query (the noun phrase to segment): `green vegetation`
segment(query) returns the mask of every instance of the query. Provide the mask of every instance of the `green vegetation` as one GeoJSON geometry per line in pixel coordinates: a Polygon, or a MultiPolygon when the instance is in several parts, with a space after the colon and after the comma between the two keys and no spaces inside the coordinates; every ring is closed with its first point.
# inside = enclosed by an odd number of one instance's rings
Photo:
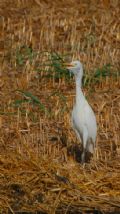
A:
{"type": "Polygon", "coordinates": [[[27,91],[17,90],[15,91],[20,92],[21,96],[22,94],[22,99],[16,100],[12,103],[12,106],[16,107],[20,107],[18,108],[22,107],[23,102],[24,103],[28,103],[34,106],[38,106],[40,110],[40,111],[44,112],[49,113],[47,109],[43,103],[41,103],[39,99],[31,93],[27,91]]]}
{"type": "Polygon", "coordinates": [[[31,63],[32,63],[36,56],[36,54],[37,53],[33,52],[32,47],[29,47],[25,45],[23,45],[19,48],[17,48],[16,53],[16,63],[18,66],[22,66],[25,65],[25,64],[27,60],[31,63]]]}

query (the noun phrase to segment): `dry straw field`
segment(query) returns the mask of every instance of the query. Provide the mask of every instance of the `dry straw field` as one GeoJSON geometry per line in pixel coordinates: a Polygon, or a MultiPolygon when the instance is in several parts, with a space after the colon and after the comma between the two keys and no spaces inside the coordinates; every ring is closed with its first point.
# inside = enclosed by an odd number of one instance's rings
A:
{"type": "Polygon", "coordinates": [[[84,213],[97,213],[120,212],[120,16],[120,0],[80,0],[53,1],[49,0],[0,0],[0,213],[36,213],[65,214],[84,213]],[[63,67],[63,63],[73,59],[80,59],[84,66],[83,90],[96,115],[98,127],[96,151],[94,155],[89,162],[84,165],[80,164],[80,144],[77,140],[71,125],[70,117],[75,95],[75,87],[74,78],[69,76],[68,71],[63,67]]]}

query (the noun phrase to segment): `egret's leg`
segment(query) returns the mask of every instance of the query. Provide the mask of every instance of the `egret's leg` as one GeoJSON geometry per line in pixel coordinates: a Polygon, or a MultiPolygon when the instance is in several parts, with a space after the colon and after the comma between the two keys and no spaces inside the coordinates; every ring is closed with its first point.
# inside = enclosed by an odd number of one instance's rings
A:
{"type": "Polygon", "coordinates": [[[92,140],[90,140],[87,145],[87,151],[93,154],[94,152],[94,146],[92,140]]]}
{"type": "Polygon", "coordinates": [[[88,137],[88,131],[86,126],[84,126],[83,131],[83,152],[81,156],[82,163],[86,162],[85,161],[85,153],[87,145],[88,137]]]}

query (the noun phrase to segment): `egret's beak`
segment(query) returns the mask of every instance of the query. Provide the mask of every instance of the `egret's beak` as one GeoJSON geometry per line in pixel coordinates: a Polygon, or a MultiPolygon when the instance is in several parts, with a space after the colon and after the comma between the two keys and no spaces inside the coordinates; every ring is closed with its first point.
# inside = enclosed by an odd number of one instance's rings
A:
{"type": "Polygon", "coordinates": [[[63,63],[63,64],[67,69],[71,69],[69,68],[73,67],[72,63],[63,63]]]}

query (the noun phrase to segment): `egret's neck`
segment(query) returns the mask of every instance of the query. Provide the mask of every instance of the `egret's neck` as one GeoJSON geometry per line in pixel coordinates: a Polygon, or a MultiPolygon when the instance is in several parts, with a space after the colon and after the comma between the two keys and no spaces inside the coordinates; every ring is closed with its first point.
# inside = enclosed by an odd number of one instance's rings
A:
{"type": "Polygon", "coordinates": [[[77,76],[75,79],[76,81],[76,104],[79,104],[84,98],[84,96],[81,88],[82,86],[82,77],[77,76]]]}

